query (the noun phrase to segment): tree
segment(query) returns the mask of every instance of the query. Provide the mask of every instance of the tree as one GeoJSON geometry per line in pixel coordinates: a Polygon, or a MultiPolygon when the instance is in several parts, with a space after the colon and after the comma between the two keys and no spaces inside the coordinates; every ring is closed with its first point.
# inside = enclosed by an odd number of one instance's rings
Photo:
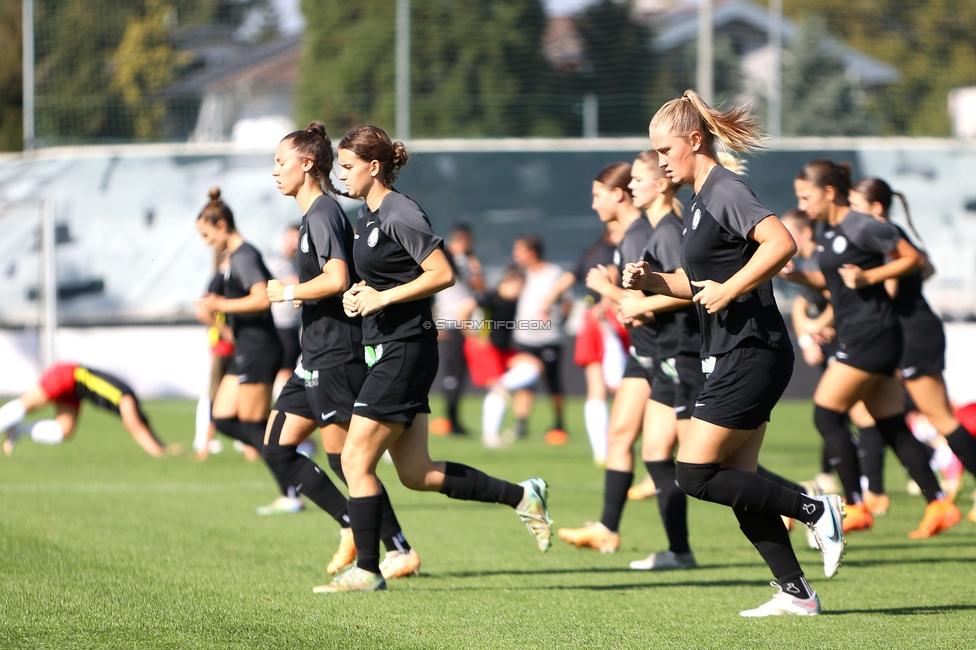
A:
{"type": "Polygon", "coordinates": [[[912,135],[949,135],[950,123],[947,107],[947,92],[954,87],[976,85],[976,3],[966,0],[820,0],[812,5],[804,0],[785,0],[785,10],[792,15],[813,10],[824,19],[830,31],[844,39],[849,45],[892,65],[902,74],[897,84],[878,90],[871,99],[870,106],[884,133],[912,135]]]}
{"type": "Polygon", "coordinates": [[[823,20],[812,17],[800,24],[797,36],[785,51],[782,74],[783,134],[789,136],[840,136],[869,135],[875,132],[874,123],[858,96],[858,87],[847,77],[843,62],[838,55],[824,49],[826,30],[823,20]]]}
{"type": "MultiPolygon", "coordinates": [[[[653,111],[669,100],[679,97],[688,89],[695,89],[697,85],[697,40],[688,42],[657,58],[655,85],[651,106],[653,111]]],[[[727,35],[719,33],[715,35],[713,47],[713,75],[714,83],[712,104],[717,107],[730,106],[742,91],[743,81],[741,56],[736,52],[731,38],[727,35]]]]}
{"type": "MultiPolygon", "coordinates": [[[[411,4],[411,131],[413,136],[469,135],[476,136],[529,135],[547,129],[540,101],[547,69],[541,55],[541,39],[546,20],[539,0],[413,0],[411,4]]],[[[357,2],[308,0],[303,3],[306,25],[298,90],[298,122],[319,118],[336,134],[358,124],[369,122],[388,127],[393,123],[395,107],[395,3],[388,0],[361,0],[357,2]]]]}
{"type": "Polygon", "coordinates": [[[21,149],[23,144],[22,125],[22,48],[21,9],[20,2],[13,0],[0,0],[0,151],[16,151],[21,149]]]}
{"type": "Polygon", "coordinates": [[[119,94],[133,115],[133,134],[135,138],[144,140],[159,136],[165,113],[165,105],[153,96],[176,79],[179,68],[189,63],[193,55],[175,51],[170,41],[170,34],[176,20],[176,8],[165,0],[146,0],[144,11],[131,16],[121,41],[112,58],[113,72],[110,88],[119,94]]]}

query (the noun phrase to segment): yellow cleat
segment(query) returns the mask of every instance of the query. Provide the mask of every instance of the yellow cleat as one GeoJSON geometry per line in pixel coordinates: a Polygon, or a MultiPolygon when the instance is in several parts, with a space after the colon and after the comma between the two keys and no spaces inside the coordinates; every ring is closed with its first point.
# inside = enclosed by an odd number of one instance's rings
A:
{"type": "Polygon", "coordinates": [[[420,574],[421,560],[415,549],[411,548],[409,552],[405,553],[395,550],[388,552],[379,566],[383,577],[388,580],[411,576],[415,576],[420,574]]]}
{"type": "Polygon", "coordinates": [[[352,564],[357,559],[358,553],[351,528],[342,528],[340,532],[340,544],[338,549],[327,567],[327,571],[330,575],[334,575],[352,564]]]}
{"type": "Polygon", "coordinates": [[[907,535],[913,539],[922,539],[930,537],[950,528],[960,522],[962,518],[961,512],[951,499],[944,498],[929,503],[924,516],[917,530],[911,532],[907,535]]]}
{"type": "Polygon", "coordinates": [[[565,541],[580,548],[592,548],[605,553],[614,553],[619,547],[620,539],[618,533],[612,532],[599,522],[593,523],[588,522],[583,528],[560,528],[556,534],[565,541]]]}
{"type": "Polygon", "coordinates": [[[631,500],[642,500],[655,497],[658,491],[652,478],[648,475],[642,482],[635,486],[632,486],[628,491],[627,498],[631,500]]]}

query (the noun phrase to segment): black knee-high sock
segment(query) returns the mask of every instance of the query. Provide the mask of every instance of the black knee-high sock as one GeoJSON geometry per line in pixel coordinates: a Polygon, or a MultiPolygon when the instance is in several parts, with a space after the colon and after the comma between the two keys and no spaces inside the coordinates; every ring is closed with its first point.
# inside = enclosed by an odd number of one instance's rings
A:
{"type": "Polygon", "coordinates": [[[761,555],[783,590],[798,598],[808,598],[812,596],[805,581],[801,580],[803,573],[793,550],[788,532],[776,515],[740,509],[733,509],[742,531],[761,555]]]}
{"type": "Polygon", "coordinates": [[[829,462],[829,455],[828,455],[825,443],[822,447],[821,460],[821,466],[820,473],[825,474],[831,474],[833,470],[829,462]]]}
{"type": "Polygon", "coordinates": [[[849,504],[856,504],[862,502],[862,496],[860,484],[860,472],[856,448],[852,440],[850,430],[846,427],[847,414],[835,411],[819,406],[815,406],[814,413],[814,423],[824,440],[830,464],[839,476],[845,492],[846,499],[849,504]]]}
{"type": "Polygon", "coordinates": [[[876,421],[876,426],[885,442],[892,447],[900,461],[910,476],[918,485],[927,501],[931,502],[945,497],[929,464],[930,453],[927,447],[915,438],[908,427],[903,414],[901,414],[876,421]]]}
{"type": "Polygon", "coordinates": [[[633,478],[633,472],[624,472],[607,469],[605,473],[604,503],[601,518],[601,523],[612,532],[617,532],[623,509],[627,499],[627,493],[632,484],[633,478]]]}
{"type": "MultiPolygon", "coordinates": [[[[409,553],[411,546],[404,535],[394,511],[387,492],[384,487],[381,506],[382,508],[381,539],[387,552],[397,550],[404,553],[409,553]]],[[[327,453],[328,463],[333,472],[345,483],[345,479],[341,464],[341,454],[327,453]]]]}
{"type": "Polygon", "coordinates": [[[859,433],[857,445],[858,457],[862,475],[867,479],[868,487],[867,489],[876,494],[881,494],[885,493],[883,478],[883,470],[884,458],[886,450],[884,440],[875,425],[868,427],[859,428],[859,433]]]}
{"type": "Polygon", "coordinates": [[[645,461],[645,466],[658,491],[657,498],[660,515],[669,541],[669,550],[677,554],[682,554],[690,552],[688,537],[687,514],[687,495],[678,487],[675,476],[675,464],[672,459],[659,461],[645,461]]]}
{"type": "Polygon", "coordinates": [[[213,422],[217,431],[234,439],[250,445],[250,441],[244,438],[240,428],[240,422],[238,418],[234,417],[232,418],[214,418],[213,422]]]}
{"type": "Polygon", "coordinates": [[[357,564],[359,568],[378,574],[380,573],[379,564],[379,533],[382,515],[381,494],[367,497],[349,497],[348,502],[348,512],[358,554],[357,564]]]}
{"type": "MultiPolygon", "coordinates": [[[[266,426],[266,421],[248,421],[240,420],[239,423],[240,430],[245,443],[253,447],[263,454],[264,442],[264,437],[266,426]]],[[[293,498],[297,496],[297,492],[293,486],[289,483],[288,479],[280,474],[275,468],[268,465],[269,470],[278,484],[282,495],[293,498]]]]}
{"type": "Polygon", "coordinates": [[[966,469],[976,477],[976,440],[961,424],[958,428],[946,437],[950,448],[966,469]]]}
{"type": "Polygon", "coordinates": [[[788,516],[804,523],[813,523],[823,514],[825,506],[823,502],[791,489],[751,472],[736,469],[722,468],[717,464],[694,464],[679,461],[676,466],[676,475],[679,486],[685,493],[698,499],[717,503],[746,511],[788,516]]]}
{"type": "Polygon", "coordinates": [[[803,486],[788,479],[769,470],[762,465],[758,465],[756,473],[760,476],[789,489],[806,495],[807,491],[803,486]]]}
{"type": "Polygon", "coordinates": [[[453,499],[478,501],[482,502],[507,504],[516,509],[524,496],[524,488],[519,485],[510,483],[490,476],[476,469],[458,463],[446,462],[445,477],[440,492],[453,499]]]}
{"type": "Polygon", "coordinates": [[[329,479],[323,470],[312,460],[298,453],[296,445],[280,445],[280,436],[285,420],[285,414],[279,412],[272,424],[268,441],[262,452],[265,461],[276,475],[282,477],[287,483],[306,496],[314,503],[329,514],[343,527],[348,527],[349,521],[347,513],[346,498],[329,479]]]}

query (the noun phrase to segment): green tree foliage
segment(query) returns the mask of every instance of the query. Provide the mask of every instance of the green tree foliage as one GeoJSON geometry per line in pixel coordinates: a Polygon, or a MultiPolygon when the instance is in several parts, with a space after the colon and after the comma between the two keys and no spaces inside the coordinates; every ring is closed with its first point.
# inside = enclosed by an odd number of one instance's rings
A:
{"type": "Polygon", "coordinates": [[[652,56],[649,51],[651,37],[648,29],[631,21],[632,1],[602,0],[586,8],[575,23],[584,43],[585,62],[580,81],[581,91],[595,94],[599,102],[599,133],[605,135],[635,134],[646,131],[649,118],[648,94],[653,74],[652,56]]]}
{"type": "Polygon", "coordinates": [[[110,89],[120,95],[124,103],[132,111],[133,137],[143,140],[158,137],[165,117],[165,105],[155,97],[157,93],[175,80],[179,69],[190,62],[192,54],[175,52],[169,38],[176,21],[176,8],[165,0],[146,0],[144,11],[130,17],[122,39],[112,58],[113,72],[110,89]]]}
{"type": "Polygon", "coordinates": [[[884,132],[893,134],[946,136],[951,131],[947,108],[947,92],[955,87],[976,85],[976,3],[969,0],[820,0],[816,3],[799,0],[785,0],[786,12],[796,15],[804,11],[815,11],[825,19],[831,33],[844,39],[849,45],[896,67],[902,75],[901,82],[880,90],[872,103],[872,110],[877,114],[884,132]]]}
{"type": "Polygon", "coordinates": [[[839,136],[870,135],[876,131],[873,121],[868,114],[856,85],[847,77],[843,63],[838,56],[824,49],[823,44],[827,35],[823,20],[811,18],[800,23],[797,36],[784,52],[782,75],[783,134],[789,136],[839,136]]]}
{"type": "MultiPolygon", "coordinates": [[[[490,136],[536,134],[552,128],[540,107],[540,97],[545,85],[547,70],[541,55],[541,40],[546,20],[539,0],[412,0],[411,5],[411,133],[414,137],[453,135],[490,136]]],[[[390,0],[306,0],[302,7],[307,21],[297,95],[299,123],[321,118],[332,132],[339,133],[357,124],[372,123],[389,128],[393,125],[395,108],[395,3],[390,0]]]]}
{"type": "MultiPolygon", "coordinates": [[[[685,90],[697,88],[697,41],[691,41],[657,58],[656,80],[651,107],[652,113],[664,103],[683,94],[685,90]]],[[[718,107],[730,107],[743,88],[743,78],[741,64],[741,57],[735,50],[732,39],[728,35],[717,33],[713,42],[713,77],[714,83],[712,104],[718,107]]]]}
{"type": "Polygon", "coordinates": [[[21,6],[18,0],[0,0],[0,151],[13,151],[20,150],[23,144],[22,125],[22,51],[21,6]]]}

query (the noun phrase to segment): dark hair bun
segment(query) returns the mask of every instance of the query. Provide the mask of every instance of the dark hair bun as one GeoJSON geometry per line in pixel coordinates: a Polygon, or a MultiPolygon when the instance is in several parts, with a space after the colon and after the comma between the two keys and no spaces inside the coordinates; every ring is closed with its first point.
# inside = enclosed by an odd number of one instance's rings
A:
{"type": "Polygon", "coordinates": [[[404,145],[401,141],[395,141],[393,144],[394,152],[393,154],[392,165],[395,170],[400,168],[406,164],[409,156],[404,145]]]}
{"type": "Polygon", "coordinates": [[[213,201],[219,200],[221,196],[221,190],[216,186],[214,186],[209,189],[208,194],[209,198],[213,201]]]}
{"type": "Polygon", "coordinates": [[[322,122],[317,120],[312,120],[306,129],[307,132],[313,133],[323,138],[327,137],[327,132],[325,126],[322,122]]]}

